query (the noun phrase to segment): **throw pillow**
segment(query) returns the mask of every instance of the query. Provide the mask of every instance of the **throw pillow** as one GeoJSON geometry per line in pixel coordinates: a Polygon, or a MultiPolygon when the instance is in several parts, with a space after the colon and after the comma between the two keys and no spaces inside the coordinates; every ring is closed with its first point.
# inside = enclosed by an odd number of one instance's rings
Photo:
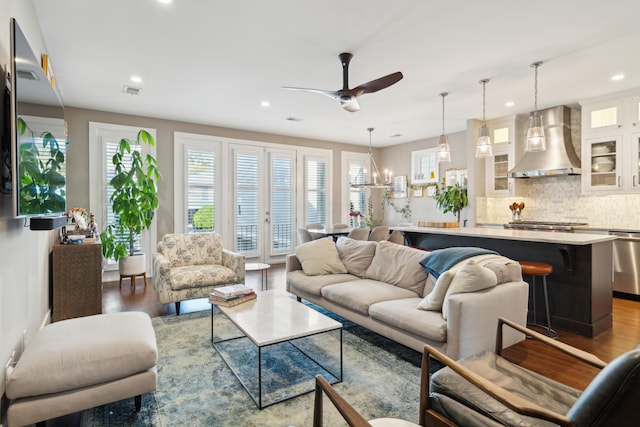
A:
{"type": "Polygon", "coordinates": [[[447,320],[448,308],[448,299],[451,295],[461,293],[472,292],[481,290],[496,286],[497,282],[497,278],[495,273],[489,269],[478,265],[475,261],[471,260],[458,270],[453,278],[445,295],[442,308],[443,318],[447,320]]]}
{"type": "Polygon", "coordinates": [[[346,237],[340,237],[336,243],[336,247],[343,263],[349,273],[358,277],[364,278],[366,270],[370,265],[376,250],[377,242],[370,241],[356,240],[346,237]]]}
{"type": "Polygon", "coordinates": [[[445,296],[456,273],[456,268],[445,272],[439,276],[433,289],[418,305],[417,309],[432,311],[441,311],[445,296]]]}
{"type": "Polygon", "coordinates": [[[424,251],[406,246],[400,245],[387,241],[379,241],[377,244],[375,254],[371,263],[365,273],[365,278],[376,280],[394,285],[414,292],[419,296],[421,296],[428,276],[427,272],[420,266],[419,261],[424,255],[424,251]]]}
{"type": "Polygon", "coordinates": [[[347,273],[347,270],[341,260],[332,237],[326,237],[302,244],[295,248],[295,253],[302,266],[304,273],[311,276],[320,275],[347,273]]]}

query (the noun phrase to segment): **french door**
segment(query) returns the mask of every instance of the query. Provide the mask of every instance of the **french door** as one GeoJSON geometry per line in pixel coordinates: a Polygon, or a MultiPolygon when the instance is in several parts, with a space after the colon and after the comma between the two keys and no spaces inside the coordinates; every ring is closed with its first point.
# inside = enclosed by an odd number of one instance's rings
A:
{"type": "Polygon", "coordinates": [[[231,164],[233,169],[232,178],[232,201],[233,205],[232,226],[235,230],[235,250],[243,254],[252,261],[271,262],[291,252],[294,248],[295,200],[295,166],[296,152],[291,150],[231,144],[230,149],[231,164]]]}

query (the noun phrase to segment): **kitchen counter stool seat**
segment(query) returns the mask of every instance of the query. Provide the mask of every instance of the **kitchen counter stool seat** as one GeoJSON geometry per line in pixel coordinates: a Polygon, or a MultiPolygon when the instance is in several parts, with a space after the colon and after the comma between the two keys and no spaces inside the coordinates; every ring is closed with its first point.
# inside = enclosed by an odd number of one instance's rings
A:
{"type": "Polygon", "coordinates": [[[546,263],[526,260],[528,261],[518,261],[521,267],[522,274],[531,276],[531,289],[533,305],[533,325],[542,327],[546,329],[549,336],[555,339],[559,338],[557,332],[551,328],[550,315],[548,297],[547,284],[546,277],[553,272],[553,267],[546,263]],[[547,321],[546,325],[537,324],[535,289],[536,277],[542,277],[543,289],[545,301],[545,309],[547,321]]]}

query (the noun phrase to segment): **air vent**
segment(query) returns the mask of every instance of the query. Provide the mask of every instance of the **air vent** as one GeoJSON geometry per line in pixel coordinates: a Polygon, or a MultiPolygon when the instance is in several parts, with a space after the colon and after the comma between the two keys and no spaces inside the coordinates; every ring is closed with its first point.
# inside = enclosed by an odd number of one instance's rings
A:
{"type": "Polygon", "coordinates": [[[139,95],[139,94],[142,89],[128,86],[125,85],[123,91],[124,93],[132,95],[139,95]]]}
{"type": "Polygon", "coordinates": [[[296,122],[300,122],[304,120],[302,118],[292,117],[287,117],[286,120],[289,121],[296,122]]]}
{"type": "Polygon", "coordinates": [[[17,70],[16,73],[18,78],[26,80],[36,81],[40,80],[39,79],[37,75],[34,71],[28,70],[17,70]]]}

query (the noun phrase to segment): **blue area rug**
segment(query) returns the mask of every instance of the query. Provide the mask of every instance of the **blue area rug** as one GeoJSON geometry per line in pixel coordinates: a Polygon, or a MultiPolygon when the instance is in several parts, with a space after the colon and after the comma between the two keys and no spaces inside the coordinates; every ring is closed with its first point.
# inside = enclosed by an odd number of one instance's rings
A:
{"type": "MultiPolygon", "coordinates": [[[[152,318],[159,349],[158,374],[157,392],[144,395],[142,411],[135,413],[133,399],[128,399],[82,412],[82,426],[310,426],[312,422],[314,393],[309,393],[259,410],[211,345],[210,311],[180,315],[152,318]]],[[[417,423],[418,414],[421,354],[396,343],[318,307],[312,307],[342,322],[343,327],[344,381],[333,386],[366,418],[396,417],[417,423]]],[[[289,350],[284,347],[275,350],[268,357],[268,366],[272,373],[268,380],[273,399],[287,394],[297,387],[305,387],[313,382],[314,368],[306,367],[296,370],[298,374],[308,368],[313,371],[292,385],[290,369],[297,363],[295,359],[288,359],[289,350]]],[[[240,371],[244,369],[250,387],[256,387],[256,378],[255,347],[246,339],[240,339],[225,349],[240,371]]],[[[310,351],[325,350],[328,356],[339,344],[339,333],[317,335],[301,343],[310,351]]],[[[239,332],[224,315],[215,314],[215,335],[236,336],[239,332]]],[[[340,416],[331,405],[325,404],[324,416],[326,426],[344,425],[340,416]]]]}

